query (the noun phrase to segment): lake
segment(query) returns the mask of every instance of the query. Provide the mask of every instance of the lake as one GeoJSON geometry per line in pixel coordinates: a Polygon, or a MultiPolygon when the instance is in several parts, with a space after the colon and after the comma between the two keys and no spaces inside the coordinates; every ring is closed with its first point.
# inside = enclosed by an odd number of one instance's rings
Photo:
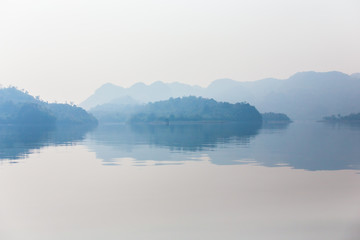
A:
{"type": "Polygon", "coordinates": [[[194,124],[156,125],[100,125],[94,129],[83,127],[65,127],[49,128],[29,126],[0,126],[0,239],[5,240],[120,239],[237,239],[257,240],[264,239],[355,240],[360,238],[360,125],[331,124],[308,122],[295,122],[290,124],[266,124],[262,126],[251,124],[194,124]]]}

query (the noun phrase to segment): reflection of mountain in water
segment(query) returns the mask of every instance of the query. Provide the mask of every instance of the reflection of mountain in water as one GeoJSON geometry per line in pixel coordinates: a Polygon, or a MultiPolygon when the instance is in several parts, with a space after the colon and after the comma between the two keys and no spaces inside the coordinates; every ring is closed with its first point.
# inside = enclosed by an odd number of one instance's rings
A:
{"type": "Polygon", "coordinates": [[[248,148],[242,150],[241,152],[233,148],[226,153],[210,152],[209,156],[215,164],[232,164],[237,159],[252,159],[256,164],[270,167],[287,166],[298,169],[302,169],[314,171],[321,170],[360,169],[360,150],[357,145],[360,141],[360,132],[352,127],[344,126],[331,126],[319,123],[292,123],[286,131],[278,131],[274,129],[262,129],[248,148]],[[222,154],[226,154],[226,158],[222,158],[222,154]]]}
{"type": "Polygon", "coordinates": [[[45,146],[54,145],[67,145],[84,139],[85,134],[91,129],[89,126],[85,126],[57,125],[58,126],[51,125],[47,126],[39,125],[0,125],[0,160],[5,159],[17,159],[24,158],[34,150],[39,149],[45,146]]]}
{"type": "Polygon", "coordinates": [[[239,144],[245,144],[249,143],[251,137],[255,136],[260,126],[259,124],[226,123],[228,124],[184,124],[165,126],[167,125],[149,125],[143,124],[135,125],[131,125],[131,132],[152,145],[169,147],[171,150],[186,151],[201,151],[205,149],[213,148],[220,143],[227,143],[231,141],[235,141],[239,144]]]}
{"type": "Polygon", "coordinates": [[[272,167],[287,166],[298,169],[319,170],[360,169],[360,148],[356,147],[360,140],[359,129],[343,126],[334,126],[317,123],[293,123],[291,124],[268,124],[263,126],[228,124],[196,124],[165,126],[167,125],[104,125],[90,133],[86,143],[90,149],[96,152],[97,156],[107,164],[121,163],[124,158],[131,158],[135,165],[140,165],[152,163],[159,164],[169,164],[180,163],[191,160],[207,160],[214,164],[221,165],[246,164],[254,164],[272,167]]]}
{"type": "Polygon", "coordinates": [[[358,145],[360,141],[360,129],[359,125],[312,123],[270,124],[265,125],[233,124],[217,124],[149,125],[103,125],[85,135],[91,128],[83,126],[55,126],[46,128],[42,126],[8,126],[0,125],[0,159],[17,159],[24,158],[35,150],[46,146],[57,145],[71,145],[80,141],[86,144],[90,150],[95,152],[98,158],[102,159],[105,164],[120,164],[125,163],[125,159],[131,159],[132,164],[138,165],[161,164],[179,164],[188,161],[208,161],[217,165],[253,164],[271,167],[287,166],[298,169],[317,170],[360,169],[360,149],[358,145]]]}
{"type": "Polygon", "coordinates": [[[86,144],[97,153],[98,157],[102,159],[106,162],[114,162],[116,158],[133,158],[139,163],[149,160],[160,161],[178,161],[195,160],[202,157],[206,152],[213,151],[219,147],[228,145],[245,146],[249,144],[251,140],[258,132],[262,125],[256,124],[230,123],[219,124],[184,124],[168,125],[149,125],[145,124],[131,125],[102,125],[95,131],[90,134],[90,141],[86,144]]]}

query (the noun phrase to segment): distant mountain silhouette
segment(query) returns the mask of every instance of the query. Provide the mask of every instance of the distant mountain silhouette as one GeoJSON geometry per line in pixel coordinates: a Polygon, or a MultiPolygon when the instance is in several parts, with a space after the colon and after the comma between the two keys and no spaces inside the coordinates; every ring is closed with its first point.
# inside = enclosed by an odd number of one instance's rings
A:
{"type": "MultiPolygon", "coordinates": [[[[299,120],[315,120],[320,119],[324,116],[331,115],[335,113],[345,114],[349,114],[353,112],[360,112],[360,74],[357,73],[350,75],[335,71],[333,72],[303,72],[297,73],[285,80],[269,78],[252,82],[240,82],[229,79],[220,79],[213,82],[206,88],[178,83],[168,83],[156,82],[150,85],[146,85],[142,83],[138,83],[129,88],[125,88],[110,84],[106,84],[101,87],[91,96],[79,105],[86,109],[90,109],[96,106],[108,103],[121,98],[128,97],[132,98],[135,102],[144,103],[169,99],[170,97],[195,96],[201,96],[207,98],[213,98],[218,101],[224,101],[232,103],[241,102],[248,102],[253,105],[261,112],[280,112],[285,113],[292,119],[299,120]]],[[[116,103],[121,105],[121,100],[116,103]]]]}
{"type": "Polygon", "coordinates": [[[95,91],[95,93],[82,103],[81,102],[80,106],[86,109],[90,109],[98,105],[110,103],[115,103],[114,101],[118,100],[117,103],[120,104],[126,104],[126,101],[120,102],[127,98],[139,103],[145,103],[163,100],[166,100],[172,97],[178,97],[194,95],[195,96],[201,96],[203,89],[197,86],[192,86],[180,83],[170,83],[156,82],[150,85],[146,85],[143,83],[137,83],[129,88],[125,88],[109,83],[105,84],[95,91]]]}
{"type": "Polygon", "coordinates": [[[97,120],[92,115],[88,113],[82,108],[67,104],[49,103],[43,101],[38,98],[35,98],[27,93],[19,90],[14,87],[4,88],[0,89],[0,124],[19,124],[23,125],[28,124],[48,125],[55,124],[97,124],[97,120]]]}

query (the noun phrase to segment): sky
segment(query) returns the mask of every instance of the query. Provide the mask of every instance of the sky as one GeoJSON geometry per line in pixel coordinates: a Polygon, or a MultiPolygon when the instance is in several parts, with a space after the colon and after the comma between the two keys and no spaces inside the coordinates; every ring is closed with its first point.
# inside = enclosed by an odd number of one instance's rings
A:
{"type": "Polygon", "coordinates": [[[239,81],[252,81],[270,77],[285,79],[297,72],[310,70],[323,72],[336,70],[349,74],[360,71],[360,1],[356,0],[207,0],[100,0],[19,0],[15,1],[0,0],[0,85],[5,86],[16,86],[48,101],[68,102],[72,101],[78,104],[84,100],[103,84],[109,82],[126,88],[137,82],[151,83],[156,81],[171,82],[179,82],[195,85],[206,86],[216,79],[229,78],[239,81]]]}

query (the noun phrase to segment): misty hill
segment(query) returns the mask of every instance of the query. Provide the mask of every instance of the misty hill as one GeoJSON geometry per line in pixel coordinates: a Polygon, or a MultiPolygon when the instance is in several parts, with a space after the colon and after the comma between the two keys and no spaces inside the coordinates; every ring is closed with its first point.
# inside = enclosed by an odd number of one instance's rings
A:
{"type": "Polygon", "coordinates": [[[67,104],[47,103],[37,98],[35,98],[27,93],[19,90],[14,87],[4,88],[0,89],[0,124],[52,124],[96,124],[97,120],[91,115],[81,108],[67,104]]]}
{"type": "Polygon", "coordinates": [[[7,102],[11,102],[15,104],[18,103],[36,103],[40,101],[27,93],[28,92],[21,91],[14,87],[10,87],[8,88],[0,88],[0,103],[7,102]]]}
{"type": "Polygon", "coordinates": [[[121,107],[116,107],[116,105],[107,105],[107,104],[93,108],[91,111],[100,121],[107,122],[129,122],[133,123],[142,122],[163,122],[194,121],[218,121],[241,122],[246,122],[261,123],[262,119],[261,115],[256,108],[246,103],[240,103],[232,104],[224,102],[218,102],[212,99],[207,99],[200,97],[189,96],[191,97],[171,98],[168,100],[155,102],[142,105],[133,105],[135,106],[124,105],[121,107]]]}
{"type": "Polygon", "coordinates": [[[170,83],[156,82],[150,85],[146,85],[143,83],[137,83],[129,88],[125,88],[118,86],[114,85],[110,83],[105,84],[95,91],[95,93],[82,103],[81,102],[80,106],[86,109],[90,109],[95,106],[110,103],[126,104],[126,102],[130,100],[130,101],[140,103],[145,103],[168,99],[172,97],[178,97],[194,95],[192,96],[200,96],[202,92],[203,88],[196,86],[192,86],[180,83],[170,83]]]}
{"type": "Polygon", "coordinates": [[[269,112],[267,113],[263,113],[262,115],[262,119],[264,123],[288,123],[292,122],[290,118],[285,114],[281,113],[277,113],[269,112]]]}
{"type": "Polygon", "coordinates": [[[353,113],[345,116],[341,116],[339,113],[337,116],[333,115],[325,117],[323,117],[322,121],[326,122],[339,123],[360,123],[360,113],[353,113]]]}
{"type": "Polygon", "coordinates": [[[111,84],[106,84],[101,87],[91,96],[79,105],[86,109],[90,109],[96,106],[112,102],[114,104],[122,104],[121,98],[127,97],[138,103],[146,103],[154,101],[165,100],[171,97],[194,96],[201,96],[205,98],[212,98],[218,101],[223,101],[232,103],[241,102],[248,102],[256,107],[261,112],[281,112],[285,113],[292,119],[304,119],[317,120],[322,118],[323,116],[330,115],[335,112],[342,114],[349,114],[352,112],[360,112],[360,79],[357,74],[349,75],[339,72],[302,72],[294,75],[285,80],[269,78],[252,82],[240,82],[229,79],[222,79],[214,81],[206,88],[178,83],[167,83],[157,82],[150,85],[146,85],[142,83],[138,83],[129,88],[124,88],[111,84]],[[118,99],[117,103],[113,102],[118,99]]]}

